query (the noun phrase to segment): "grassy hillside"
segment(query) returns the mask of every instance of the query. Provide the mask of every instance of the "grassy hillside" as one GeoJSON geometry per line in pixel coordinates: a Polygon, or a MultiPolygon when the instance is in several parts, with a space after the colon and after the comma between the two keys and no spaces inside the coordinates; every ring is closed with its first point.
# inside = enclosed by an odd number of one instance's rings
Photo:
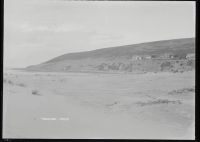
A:
{"type": "MultiPolygon", "coordinates": [[[[184,59],[188,53],[195,53],[195,38],[185,38],[183,39],[177,39],[160,41],[152,42],[137,44],[114,47],[99,49],[91,51],[82,52],[65,54],[61,56],[52,59],[39,65],[31,66],[27,67],[27,70],[48,71],[108,71],[115,71],[119,72],[123,71],[127,72],[140,71],[158,71],[163,70],[163,67],[160,65],[167,61],[165,60],[155,60],[151,59],[147,61],[148,60],[136,61],[132,61],[132,57],[137,55],[138,56],[143,56],[143,55],[147,56],[155,57],[161,56],[165,54],[170,54],[174,56],[176,60],[184,59]]],[[[190,63],[186,60],[182,60],[180,61],[169,61],[171,66],[179,66],[180,63],[185,69],[189,69],[194,67],[194,61],[189,61],[193,63],[190,63]],[[185,65],[191,68],[185,68],[185,65]]]]}
{"type": "Polygon", "coordinates": [[[66,60],[77,60],[87,58],[101,58],[120,57],[122,56],[129,57],[133,55],[139,55],[148,54],[146,55],[161,54],[167,52],[172,52],[176,54],[184,54],[189,52],[190,53],[194,52],[195,43],[195,39],[193,38],[187,38],[185,39],[178,39],[161,41],[151,42],[138,44],[121,46],[108,48],[94,50],[92,51],[82,52],[65,54],[61,56],[55,58],[46,62],[47,63],[56,62],[66,60]]]}

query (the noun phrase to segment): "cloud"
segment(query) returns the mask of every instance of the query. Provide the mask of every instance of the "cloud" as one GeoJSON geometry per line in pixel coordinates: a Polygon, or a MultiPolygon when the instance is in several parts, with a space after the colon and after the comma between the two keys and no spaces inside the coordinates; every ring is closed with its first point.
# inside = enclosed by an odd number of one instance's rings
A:
{"type": "Polygon", "coordinates": [[[103,44],[114,43],[118,42],[122,42],[124,40],[124,36],[117,34],[113,33],[109,33],[97,32],[96,34],[91,36],[90,39],[90,43],[94,45],[103,44]]]}
{"type": "Polygon", "coordinates": [[[35,26],[28,24],[21,24],[19,28],[24,32],[63,32],[78,31],[83,30],[84,28],[83,26],[74,24],[69,24],[53,25],[39,25],[35,26]]]}

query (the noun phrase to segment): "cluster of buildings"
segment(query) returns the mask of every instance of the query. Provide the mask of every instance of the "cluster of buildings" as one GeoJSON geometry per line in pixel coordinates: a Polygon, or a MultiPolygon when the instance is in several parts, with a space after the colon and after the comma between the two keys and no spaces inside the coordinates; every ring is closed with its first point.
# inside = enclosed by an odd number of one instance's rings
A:
{"type": "Polygon", "coordinates": [[[140,55],[142,56],[137,55],[133,55],[131,59],[131,60],[135,61],[136,60],[143,60],[147,59],[145,60],[152,59],[195,59],[195,55],[194,53],[190,53],[185,55],[179,56],[181,55],[177,55],[166,53],[165,54],[157,55],[140,55]]]}
{"type": "Polygon", "coordinates": [[[152,59],[152,57],[150,56],[143,56],[145,55],[141,56],[135,55],[136,56],[132,56],[131,60],[139,60],[148,59],[152,59]]]}

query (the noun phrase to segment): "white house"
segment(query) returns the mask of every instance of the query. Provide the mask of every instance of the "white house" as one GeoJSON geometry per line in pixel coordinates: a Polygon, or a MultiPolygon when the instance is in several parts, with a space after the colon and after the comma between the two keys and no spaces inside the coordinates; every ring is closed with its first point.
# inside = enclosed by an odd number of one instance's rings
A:
{"type": "Polygon", "coordinates": [[[174,55],[170,55],[170,58],[173,59],[174,57],[174,55]]]}
{"type": "Polygon", "coordinates": [[[132,56],[131,60],[142,60],[142,57],[137,55],[136,56],[132,56]]]}
{"type": "Polygon", "coordinates": [[[186,59],[195,59],[195,54],[193,53],[188,54],[186,55],[186,59]]]}
{"type": "Polygon", "coordinates": [[[166,53],[161,56],[165,59],[169,59],[170,58],[170,54],[166,53]]]}
{"type": "Polygon", "coordinates": [[[174,58],[174,56],[173,55],[169,53],[166,53],[161,55],[160,54],[159,59],[167,59],[174,58]]]}
{"type": "Polygon", "coordinates": [[[144,56],[145,59],[151,59],[153,57],[149,56],[144,56]]]}

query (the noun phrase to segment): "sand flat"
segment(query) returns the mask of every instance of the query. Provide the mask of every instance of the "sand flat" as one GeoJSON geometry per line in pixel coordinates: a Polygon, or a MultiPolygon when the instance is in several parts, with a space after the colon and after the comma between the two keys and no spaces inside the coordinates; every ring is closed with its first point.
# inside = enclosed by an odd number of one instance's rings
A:
{"type": "Polygon", "coordinates": [[[6,138],[92,138],[106,138],[119,139],[123,138],[132,139],[142,139],[146,138],[151,139],[194,139],[194,119],[195,95],[194,91],[195,81],[195,75],[194,71],[190,71],[182,73],[171,73],[165,72],[161,73],[129,74],[73,73],[20,72],[14,71],[10,72],[4,71],[4,82],[3,123],[3,137],[6,138]]]}

